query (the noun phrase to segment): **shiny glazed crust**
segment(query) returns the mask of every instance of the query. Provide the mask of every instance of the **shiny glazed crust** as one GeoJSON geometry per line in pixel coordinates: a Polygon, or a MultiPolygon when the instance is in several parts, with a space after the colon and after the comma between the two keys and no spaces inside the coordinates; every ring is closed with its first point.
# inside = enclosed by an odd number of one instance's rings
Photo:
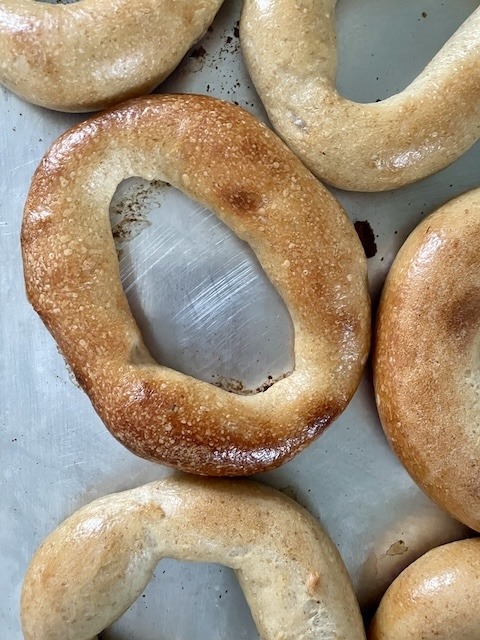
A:
{"type": "Polygon", "coordinates": [[[374,360],[374,379],[377,405],[384,430],[393,448],[413,478],[430,497],[457,519],[480,532],[480,276],[480,190],[476,189],[450,202],[422,222],[407,239],[393,264],[385,285],[378,314],[374,360]]]}
{"type": "Polygon", "coordinates": [[[480,599],[480,538],[450,543],[427,553],[403,571],[386,592],[371,625],[368,635],[369,640],[464,640],[480,640],[480,612],[478,606],[480,599]]]}
{"type": "Polygon", "coordinates": [[[267,127],[243,110],[228,103],[200,96],[156,96],[129,102],[71,129],[52,146],[35,174],[25,208],[22,236],[25,275],[28,297],[48,327],[103,421],[117,439],[138,455],[192,472],[210,475],[246,475],[280,465],[308,445],[343,411],[358,385],[369,351],[370,317],[365,255],[354,229],[339,204],[267,127]],[[119,182],[130,176],[166,181],[215,212],[241,238],[250,244],[266,273],[283,298],[294,322],[295,370],[261,394],[241,397],[157,364],[147,352],[123,291],[108,215],[109,203],[119,182]]]}
{"type": "Polygon", "coordinates": [[[233,568],[248,602],[261,637],[267,640],[288,640],[329,638],[339,640],[361,640],[365,638],[361,616],[346,569],[333,543],[316,520],[297,504],[279,492],[253,482],[188,478],[172,478],[99,499],[76,512],[47,537],[34,556],[24,580],[21,602],[22,626],[26,640],[90,640],[122,615],[145,589],[158,562],[165,557],[183,560],[220,563],[233,568]]]}
{"type": "Polygon", "coordinates": [[[221,5],[223,0],[137,0],[86,0],[68,5],[48,4],[31,0],[0,0],[0,82],[26,100],[51,109],[76,112],[98,110],[126,99],[148,93],[164,80],[176,67],[190,47],[203,36],[221,5]]]}
{"type": "Polygon", "coordinates": [[[340,96],[335,88],[336,70],[335,0],[245,0],[240,31],[241,42],[248,69],[260,97],[276,130],[289,146],[319,178],[339,188],[358,191],[379,191],[392,189],[414,182],[451,164],[477,141],[480,127],[480,9],[476,10],[448,42],[420,75],[402,92],[378,103],[366,104],[355,103],[340,96]]]}

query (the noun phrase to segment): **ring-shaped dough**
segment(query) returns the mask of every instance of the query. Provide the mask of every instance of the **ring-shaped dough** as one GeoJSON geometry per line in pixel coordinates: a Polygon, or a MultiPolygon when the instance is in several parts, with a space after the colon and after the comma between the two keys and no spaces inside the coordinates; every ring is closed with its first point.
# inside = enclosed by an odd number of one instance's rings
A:
{"type": "Polygon", "coordinates": [[[454,517],[473,529],[480,531],[480,204],[480,188],[451,201],[424,220],[411,234],[396,257],[385,283],[377,318],[375,351],[373,362],[376,399],[383,428],[394,450],[413,478],[429,496],[454,517]]]}
{"type": "Polygon", "coordinates": [[[61,5],[29,0],[0,0],[0,82],[26,100],[51,109],[76,112],[97,110],[130,98],[148,93],[164,80],[176,67],[190,47],[203,36],[224,0],[134,0],[81,0],[73,4],[61,5]]]}
{"type": "Polygon", "coordinates": [[[369,640],[451,640],[480,640],[480,611],[478,605],[480,601],[480,538],[454,542],[431,550],[405,569],[389,588],[383,598],[369,630],[368,636],[369,640]]]}
{"type": "Polygon", "coordinates": [[[242,47],[251,77],[275,129],[290,147],[319,178],[338,188],[359,191],[379,191],[393,189],[421,179],[451,164],[478,140],[480,128],[480,9],[475,10],[421,74],[402,92],[378,103],[366,104],[355,103],[340,96],[335,88],[336,72],[335,0],[245,0],[240,31],[242,47]]]}
{"type": "Polygon", "coordinates": [[[233,568],[246,597],[261,637],[265,640],[333,639],[365,640],[363,623],[348,574],[335,546],[317,521],[300,506],[279,492],[253,482],[183,478],[171,478],[96,500],[75,513],[49,535],[37,551],[29,567],[23,584],[21,610],[25,640],[90,640],[121,616],[146,587],[158,562],[165,557],[182,560],[219,563],[233,568]]]}
{"type": "Polygon", "coordinates": [[[229,103],[202,96],[155,96],[132,101],[83,123],[63,135],[47,153],[34,177],[25,209],[22,236],[25,275],[29,299],[43,319],[105,424],[116,438],[138,455],[194,472],[211,475],[245,475],[280,465],[305,447],[346,407],[359,382],[369,351],[370,313],[365,254],[353,227],[339,204],[272,132],[247,112],[229,103]],[[293,321],[295,370],[262,393],[251,396],[236,395],[157,364],[147,352],[123,292],[108,214],[109,204],[119,182],[131,176],[166,181],[215,212],[231,229],[251,246],[270,280],[284,299],[293,321]]]}

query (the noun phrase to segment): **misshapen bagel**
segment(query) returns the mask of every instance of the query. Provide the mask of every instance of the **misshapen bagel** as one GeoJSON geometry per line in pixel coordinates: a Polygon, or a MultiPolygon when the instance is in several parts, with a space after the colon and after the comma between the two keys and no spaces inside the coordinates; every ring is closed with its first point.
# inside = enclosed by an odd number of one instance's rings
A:
{"type": "Polygon", "coordinates": [[[53,145],[35,174],[25,209],[22,238],[26,284],[29,298],[49,328],[96,409],[114,436],[138,455],[203,475],[244,475],[280,465],[308,445],[344,409],[358,385],[369,349],[369,306],[365,255],[353,227],[337,202],[270,130],[242,109],[215,99],[197,96],[157,96],[130,102],[71,129],[53,145]],[[295,368],[291,375],[255,396],[239,396],[159,365],[148,354],[123,292],[108,215],[109,203],[119,182],[130,176],[165,180],[215,212],[237,235],[250,244],[265,271],[282,296],[290,312],[294,329],[295,368]]]}
{"type": "Polygon", "coordinates": [[[480,599],[480,538],[452,542],[428,552],[402,572],[389,588],[383,598],[369,630],[368,636],[369,640],[469,640],[480,640],[480,612],[478,606],[480,599]]]}
{"type": "Polygon", "coordinates": [[[203,36],[224,0],[199,0],[193,3],[189,0],[88,0],[66,5],[51,4],[29,0],[0,0],[0,82],[26,100],[51,109],[76,112],[97,110],[151,91],[171,73],[191,46],[203,36]]]}
{"type": "Polygon", "coordinates": [[[158,562],[165,557],[183,560],[220,563],[234,569],[262,638],[266,640],[290,640],[323,638],[357,640],[365,639],[362,621],[349,577],[335,546],[316,520],[297,504],[276,491],[252,482],[185,478],[172,478],[99,499],[76,512],[48,536],[36,553],[28,569],[23,585],[21,611],[25,640],[90,640],[122,615],[146,587],[158,562]]]}
{"type": "Polygon", "coordinates": [[[480,188],[449,202],[423,221],[410,235],[393,263],[384,288],[378,314],[374,360],[374,379],[377,405],[384,430],[393,448],[413,478],[430,497],[457,519],[480,532],[480,240],[480,188]]]}
{"type": "Polygon", "coordinates": [[[273,125],[282,138],[316,175],[330,184],[343,189],[361,191],[379,191],[391,189],[416,181],[451,164],[478,140],[480,127],[480,9],[476,10],[417,78],[402,92],[379,103],[359,104],[343,98],[335,88],[336,71],[335,0],[245,0],[240,31],[242,47],[251,77],[273,125]]]}

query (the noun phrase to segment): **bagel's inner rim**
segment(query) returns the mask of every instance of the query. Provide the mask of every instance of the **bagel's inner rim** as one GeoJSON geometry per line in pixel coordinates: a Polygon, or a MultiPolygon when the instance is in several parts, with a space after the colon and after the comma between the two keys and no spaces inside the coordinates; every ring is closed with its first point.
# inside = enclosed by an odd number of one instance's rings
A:
{"type": "MultiPolygon", "coordinates": [[[[371,16],[378,15],[378,3],[369,0],[356,3],[356,9],[349,3],[337,0],[335,9],[338,60],[336,86],[341,96],[360,104],[369,104],[378,100],[382,101],[401,92],[416,78],[473,11],[472,3],[453,1],[447,2],[442,9],[449,17],[445,20],[435,19],[433,10],[412,1],[402,4],[407,4],[408,20],[397,30],[392,22],[388,32],[389,43],[391,37],[392,55],[384,60],[375,54],[379,49],[379,40],[383,34],[372,21],[371,16]],[[360,31],[360,55],[358,48],[352,46],[352,35],[357,34],[357,19],[359,10],[366,19],[366,28],[360,31]],[[398,56],[407,50],[408,66],[399,61],[398,56]],[[447,33],[443,32],[440,28],[444,24],[450,25],[447,33]],[[406,34],[412,37],[408,40],[409,46],[405,47],[406,34]],[[360,65],[361,77],[357,76],[357,65],[360,65]],[[408,77],[404,70],[408,68],[408,77]],[[381,65],[375,64],[380,60],[381,65]]],[[[381,3],[394,7],[398,4],[397,0],[391,0],[381,3]]],[[[379,18],[378,22],[384,26],[385,21],[379,18]]]]}
{"type": "MultiPolygon", "coordinates": [[[[343,98],[361,104],[370,104],[392,98],[403,91],[417,78],[445,44],[476,8],[471,6],[472,2],[453,0],[444,4],[443,9],[449,16],[444,19],[434,18],[434,9],[425,3],[424,7],[410,0],[408,19],[399,31],[392,26],[386,37],[393,38],[392,54],[378,67],[371,62],[379,59],[375,52],[379,50],[381,42],[379,34],[384,32],[371,22],[370,17],[378,13],[378,3],[371,0],[354,3],[365,20],[366,29],[358,32],[358,14],[350,2],[339,0],[332,0],[337,44],[337,58],[335,88],[343,98]],[[405,74],[405,65],[398,61],[397,52],[410,51],[408,58],[408,78],[405,74]],[[356,34],[364,53],[360,57],[352,45],[352,40],[356,34]],[[358,70],[355,63],[371,55],[370,64],[358,70]],[[446,33],[440,28],[445,24],[450,25],[446,33]],[[409,36],[409,47],[405,47],[405,35],[409,36]],[[423,33],[418,32],[423,24],[426,28],[423,33]],[[358,71],[362,74],[359,80],[358,71]]],[[[394,0],[383,0],[382,4],[389,4],[394,8],[398,3],[394,0]]],[[[386,21],[379,19],[379,25],[384,25],[386,21]]]]}
{"type": "Polygon", "coordinates": [[[278,291],[271,283],[251,248],[210,210],[163,180],[148,181],[136,176],[125,179],[118,185],[110,202],[109,213],[118,255],[122,285],[148,351],[135,343],[129,360],[136,365],[158,363],[233,393],[251,395],[265,391],[279,380],[289,376],[294,368],[294,331],[290,314],[278,291]],[[167,267],[167,278],[174,278],[184,296],[184,304],[175,304],[175,297],[168,295],[169,287],[163,286],[166,296],[151,294],[164,280],[164,263],[167,267]],[[219,249],[229,263],[221,262],[213,274],[204,267],[219,249]],[[190,265],[200,259],[204,266],[200,283],[192,284],[190,265]],[[168,299],[169,308],[166,316],[151,322],[148,318],[160,309],[151,305],[168,299]],[[259,303],[266,300],[276,313],[276,317],[270,321],[264,308],[259,303]],[[208,319],[221,341],[209,340],[208,319]],[[248,350],[256,357],[242,361],[242,353],[248,350]],[[253,298],[254,303],[248,316],[243,310],[253,298]],[[252,348],[249,338],[249,326],[255,328],[252,348]],[[221,295],[224,291],[231,301],[224,303],[221,295]],[[174,340],[178,332],[180,341],[174,340]]]}
{"type": "MultiPolygon", "coordinates": [[[[219,615],[223,623],[233,619],[239,619],[246,638],[255,638],[258,632],[247,601],[233,569],[219,563],[182,560],[164,557],[158,563],[148,584],[143,592],[117,620],[108,627],[98,636],[98,640],[112,636],[113,640],[120,634],[140,640],[142,638],[135,633],[137,617],[143,613],[145,607],[152,608],[158,604],[164,610],[174,603],[179,601],[180,597],[185,598],[192,608],[188,617],[192,623],[201,615],[203,619],[212,619],[212,624],[218,624],[219,615]],[[199,598],[199,589],[203,595],[199,598]],[[208,573],[209,579],[204,578],[208,573]]],[[[176,615],[174,610],[170,609],[170,613],[165,615],[166,622],[170,624],[162,629],[164,638],[174,637],[176,615]]],[[[148,617],[158,630],[160,615],[148,617]]],[[[196,624],[194,629],[200,628],[196,624]]]]}

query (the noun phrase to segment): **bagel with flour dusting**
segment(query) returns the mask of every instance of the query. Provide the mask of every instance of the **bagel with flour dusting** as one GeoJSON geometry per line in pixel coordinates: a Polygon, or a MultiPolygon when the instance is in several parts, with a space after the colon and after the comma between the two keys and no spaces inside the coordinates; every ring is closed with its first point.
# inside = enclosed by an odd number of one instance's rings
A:
{"type": "Polygon", "coordinates": [[[155,96],[133,101],[76,126],[58,140],[44,158],[33,179],[24,214],[22,240],[25,274],[28,297],[57,341],[73,371],[112,434],[138,455],[189,471],[209,475],[245,475],[277,466],[310,444],[347,405],[359,383],[369,350],[370,314],[365,255],[353,227],[339,204],[271,131],[247,112],[229,103],[203,96],[155,96]],[[295,367],[292,373],[263,392],[249,397],[231,393],[156,363],[146,349],[123,292],[109,218],[109,204],[118,184],[131,175],[168,182],[216,213],[241,238],[251,246],[266,273],[285,301],[293,322],[295,367]]]}
{"type": "Polygon", "coordinates": [[[454,517],[473,529],[480,531],[480,195],[478,189],[452,200],[422,222],[411,234],[395,259],[386,281],[378,313],[374,359],[374,379],[377,405],[384,430],[394,450],[413,478],[429,496],[454,517]]]}
{"type": "Polygon", "coordinates": [[[36,553],[25,576],[21,600],[21,616],[25,640],[90,640],[121,616],[146,587],[158,562],[164,557],[191,561],[220,563],[233,568],[246,597],[261,637],[267,640],[309,638],[330,638],[340,640],[361,640],[365,638],[362,620],[349,577],[336,548],[317,521],[300,506],[279,492],[253,482],[186,478],[171,478],[97,500],[76,512],[48,536],[36,553]]]}
{"type": "Polygon", "coordinates": [[[478,606],[480,599],[480,537],[451,543],[430,551],[416,561],[401,573],[388,589],[381,602],[368,633],[368,640],[475,640],[480,640],[480,612],[478,606]]]}
{"type": "Polygon", "coordinates": [[[378,103],[360,104],[343,98],[335,88],[336,72],[335,0],[245,0],[240,30],[242,48],[250,75],[275,129],[291,148],[318,177],[336,187],[358,191],[379,191],[392,189],[414,182],[451,164],[478,140],[480,127],[480,9],[475,10],[421,74],[402,92],[378,103]]]}
{"type": "Polygon", "coordinates": [[[97,110],[117,103],[122,100],[150,92],[174,70],[190,47],[203,36],[224,0],[197,0],[194,4],[189,0],[87,0],[65,5],[26,0],[0,0],[0,82],[26,100],[51,109],[76,112],[97,110]]]}

